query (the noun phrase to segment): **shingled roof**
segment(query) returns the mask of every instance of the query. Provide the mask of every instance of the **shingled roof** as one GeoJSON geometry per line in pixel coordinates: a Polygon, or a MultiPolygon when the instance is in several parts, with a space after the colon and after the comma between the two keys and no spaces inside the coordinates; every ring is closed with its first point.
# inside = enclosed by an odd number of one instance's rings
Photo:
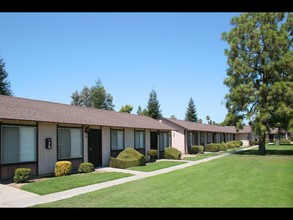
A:
{"type": "Polygon", "coordinates": [[[237,132],[237,131],[235,127],[233,126],[226,126],[212,125],[208,124],[198,123],[182,120],[167,118],[162,118],[166,120],[182,127],[185,129],[192,131],[204,131],[208,132],[227,133],[234,133],[232,134],[241,133],[250,133],[251,131],[251,127],[249,126],[243,126],[245,127],[237,132]]]}
{"type": "Polygon", "coordinates": [[[166,130],[172,130],[172,128],[149,117],[145,116],[129,114],[130,113],[122,113],[113,111],[96,109],[57,103],[45,101],[36,100],[0,95],[0,119],[24,120],[44,122],[66,123],[70,124],[93,125],[119,127],[151,129],[166,130]]]}

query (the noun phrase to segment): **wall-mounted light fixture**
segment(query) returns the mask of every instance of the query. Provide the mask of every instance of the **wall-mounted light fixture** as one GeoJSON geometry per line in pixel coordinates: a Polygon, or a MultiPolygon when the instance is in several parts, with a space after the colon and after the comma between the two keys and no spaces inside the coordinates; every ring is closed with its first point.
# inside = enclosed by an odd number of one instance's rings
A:
{"type": "Polygon", "coordinates": [[[89,126],[85,127],[85,132],[88,133],[89,131],[89,126]]]}

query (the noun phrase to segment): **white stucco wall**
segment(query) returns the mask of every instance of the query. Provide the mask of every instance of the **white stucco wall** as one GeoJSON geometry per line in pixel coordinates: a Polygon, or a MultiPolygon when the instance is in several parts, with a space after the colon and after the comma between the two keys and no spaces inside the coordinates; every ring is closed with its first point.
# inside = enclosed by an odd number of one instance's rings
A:
{"type": "Polygon", "coordinates": [[[134,148],[134,129],[132,128],[125,128],[124,133],[125,131],[125,148],[130,147],[130,148],[134,148]]]}
{"type": "Polygon", "coordinates": [[[47,174],[52,173],[54,172],[55,164],[57,161],[57,125],[54,123],[41,123],[40,121],[38,128],[38,162],[39,174],[47,174]],[[52,138],[52,149],[46,149],[45,146],[45,139],[47,138],[52,138]]]}
{"type": "Polygon", "coordinates": [[[102,127],[102,166],[107,166],[109,165],[110,153],[111,149],[110,151],[110,127],[102,127]]]}

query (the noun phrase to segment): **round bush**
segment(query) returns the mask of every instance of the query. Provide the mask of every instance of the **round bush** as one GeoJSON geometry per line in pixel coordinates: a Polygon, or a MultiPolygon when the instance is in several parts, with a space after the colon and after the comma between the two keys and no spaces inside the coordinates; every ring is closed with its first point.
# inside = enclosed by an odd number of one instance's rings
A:
{"type": "Polygon", "coordinates": [[[18,183],[22,183],[26,182],[30,179],[32,172],[33,171],[29,168],[18,168],[15,170],[14,179],[13,177],[14,182],[18,183]]]}
{"type": "Polygon", "coordinates": [[[88,162],[83,162],[85,163],[81,163],[79,166],[78,171],[80,173],[87,173],[95,171],[94,165],[92,163],[88,162]]]}
{"type": "Polygon", "coordinates": [[[54,172],[56,177],[66,175],[70,174],[72,167],[72,163],[69,161],[58,161],[60,162],[56,162],[55,166],[55,170],[54,172]]]}
{"type": "Polygon", "coordinates": [[[164,156],[165,154],[165,159],[169,159],[180,160],[181,158],[181,152],[177,149],[173,147],[168,147],[165,149],[164,156]]]}

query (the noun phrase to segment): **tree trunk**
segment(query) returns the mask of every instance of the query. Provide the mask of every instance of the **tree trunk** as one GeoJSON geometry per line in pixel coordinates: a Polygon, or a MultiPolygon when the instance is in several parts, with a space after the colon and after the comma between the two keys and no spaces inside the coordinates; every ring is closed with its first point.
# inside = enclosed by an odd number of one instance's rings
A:
{"type": "Polygon", "coordinates": [[[259,152],[261,155],[265,155],[266,154],[266,150],[265,143],[266,134],[263,135],[263,136],[259,138],[259,152]]]}

